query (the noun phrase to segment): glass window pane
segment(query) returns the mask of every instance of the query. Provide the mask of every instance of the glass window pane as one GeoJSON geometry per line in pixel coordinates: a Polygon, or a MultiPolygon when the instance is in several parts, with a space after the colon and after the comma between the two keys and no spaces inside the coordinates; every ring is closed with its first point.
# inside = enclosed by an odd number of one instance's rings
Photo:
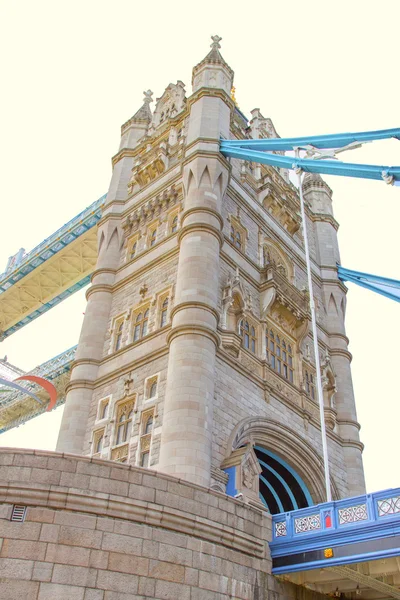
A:
{"type": "Polygon", "coordinates": [[[273,355],[271,355],[271,366],[274,370],[275,368],[275,356],[273,355]]]}
{"type": "Polygon", "coordinates": [[[244,339],[244,344],[245,348],[249,349],[249,335],[246,333],[245,332],[244,339]]]}
{"type": "Polygon", "coordinates": [[[244,329],[247,331],[249,331],[249,323],[246,321],[244,324],[244,329]]]}
{"type": "Polygon", "coordinates": [[[149,309],[146,309],[146,310],[144,314],[144,319],[147,319],[149,315],[149,309]]]}
{"type": "Polygon", "coordinates": [[[146,424],[144,434],[147,434],[151,432],[153,424],[153,418],[151,417],[147,420],[146,424]]]}
{"type": "Polygon", "coordinates": [[[288,363],[291,368],[293,362],[292,360],[292,356],[289,355],[288,359],[288,363]]]}
{"type": "Polygon", "coordinates": [[[283,367],[283,374],[286,379],[288,378],[288,370],[287,365],[284,364],[283,367]]]}
{"type": "Polygon", "coordinates": [[[276,352],[277,356],[280,356],[281,351],[280,350],[280,346],[277,346],[276,348],[276,352]]]}
{"type": "Polygon", "coordinates": [[[289,370],[289,379],[292,384],[293,382],[293,370],[289,370]]]}
{"type": "Polygon", "coordinates": [[[251,329],[251,334],[254,338],[255,336],[255,330],[253,326],[251,329]]]}
{"type": "Polygon", "coordinates": [[[146,319],[143,323],[142,333],[142,337],[146,336],[147,334],[148,322],[146,319]]]}
{"type": "Polygon", "coordinates": [[[273,341],[270,341],[270,350],[273,351],[275,350],[275,346],[273,341]]]}
{"type": "Polygon", "coordinates": [[[281,372],[281,362],[279,359],[277,362],[277,370],[280,375],[281,372]]]}
{"type": "Polygon", "coordinates": [[[119,424],[117,431],[117,436],[116,443],[117,445],[121,443],[122,443],[122,437],[124,429],[124,424],[120,425],[119,424]]]}
{"type": "Polygon", "coordinates": [[[134,333],[134,341],[138,341],[136,340],[140,339],[140,324],[139,324],[135,326],[134,333]]]}
{"type": "Polygon", "coordinates": [[[136,318],[136,322],[138,322],[142,320],[142,313],[139,313],[136,318]]]}
{"type": "Polygon", "coordinates": [[[282,353],[282,357],[285,362],[287,361],[287,355],[286,351],[283,351],[282,353]]]}
{"type": "Polygon", "coordinates": [[[251,349],[254,354],[255,352],[255,341],[253,338],[251,341],[251,349]]]}
{"type": "Polygon", "coordinates": [[[278,335],[276,337],[276,343],[279,344],[280,344],[280,339],[278,335]]]}
{"type": "Polygon", "coordinates": [[[149,452],[144,452],[143,454],[142,452],[140,464],[143,467],[148,467],[149,465],[149,452]]]}
{"type": "Polygon", "coordinates": [[[282,347],[286,349],[286,344],[285,340],[282,340],[282,347]]]}

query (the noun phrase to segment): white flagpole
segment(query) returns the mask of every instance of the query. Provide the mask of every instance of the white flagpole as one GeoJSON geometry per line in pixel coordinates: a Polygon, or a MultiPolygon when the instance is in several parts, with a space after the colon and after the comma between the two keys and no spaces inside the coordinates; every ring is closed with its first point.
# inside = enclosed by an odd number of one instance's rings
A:
{"type": "MultiPolygon", "coordinates": [[[[317,391],[319,404],[321,432],[323,452],[323,456],[325,477],[326,501],[328,502],[332,501],[330,481],[328,453],[324,409],[324,404],[320,364],[318,342],[316,316],[313,289],[310,259],[307,232],[306,218],[302,188],[302,170],[295,165],[294,169],[298,177],[299,192],[304,243],[309,294],[309,302],[311,315],[313,342],[315,361],[317,384],[317,391]]],[[[297,147],[295,150],[297,159],[299,156],[299,150],[297,147]]]]}

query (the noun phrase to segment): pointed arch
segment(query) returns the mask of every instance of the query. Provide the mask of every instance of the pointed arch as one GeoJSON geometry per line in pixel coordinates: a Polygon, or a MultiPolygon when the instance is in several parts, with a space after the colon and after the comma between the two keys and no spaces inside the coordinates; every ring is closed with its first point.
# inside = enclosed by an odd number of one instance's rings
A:
{"type": "Polygon", "coordinates": [[[334,297],[333,293],[331,293],[329,298],[328,305],[328,314],[333,315],[338,315],[338,310],[335,298],[334,297]]]}
{"type": "MultiPolygon", "coordinates": [[[[322,458],[310,444],[292,429],[274,420],[258,416],[254,416],[241,420],[233,430],[229,439],[226,451],[226,459],[230,456],[233,451],[245,445],[250,444],[254,447],[260,447],[273,455],[286,463],[287,467],[294,470],[307,488],[313,503],[323,502],[325,498],[325,491],[323,462],[322,458]]],[[[338,490],[333,479],[331,477],[332,494],[335,499],[339,498],[338,490]]]]}
{"type": "Polygon", "coordinates": [[[208,167],[208,165],[205,165],[204,169],[200,177],[199,184],[199,188],[202,187],[207,187],[212,188],[212,185],[210,173],[208,167]]]}
{"type": "Polygon", "coordinates": [[[100,236],[98,247],[98,253],[99,255],[102,249],[103,244],[105,240],[105,236],[104,231],[101,231],[100,236]]]}
{"type": "Polygon", "coordinates": [[[269,238],[264,238],[262,243],[263,251],[263,267],[273,266],[291,282],[294,280],[294,270],[293,263],[286,252],[282,249],[278,243],[269,238]]]}

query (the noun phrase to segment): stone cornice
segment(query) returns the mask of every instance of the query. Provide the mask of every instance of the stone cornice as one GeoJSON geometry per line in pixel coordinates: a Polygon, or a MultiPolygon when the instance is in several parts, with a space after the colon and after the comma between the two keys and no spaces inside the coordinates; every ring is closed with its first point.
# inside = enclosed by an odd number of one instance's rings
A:
{"type": "Polygon", "coordinates": [[[73,390],[80,390],[83,388],[93,390],[95,386],[94,385],[94,381],[89,380],[85,379],[77,379],[72,381],[71,381],[67,384],[66,389],[66,393],[67,393],[73,390]]]}
{"type": "Polygon", "coordinates": [[[337,232],[339,228],[339,224],[333,216],[329,214],[325,213],[315,213],[310,211],[309,218],[314,222],[325,222],[331,224],[334,228],[337,232]]]}
{"type": "Polygon", "coordinates": [[[187,99],[187,106],[189,110],[193,104],[203,97],[207,96],[208,97],[219,98],[233,111],[235,107],[234,101],[230,97],[223,89],[202,87],[200,88],[187,99]]]}
{"type": "Polygon", "coordinates": [[[183,223],[184,219],[191,214],[199,212],[203,213],[207,213],[215,217],[219,222],[221,226],[221,229],[223,229],[224,223],[222,216],[217,211],[205,206],[197,206],[199,207],[195,207],[185,210],[181,215],[181,222],[183,223]]]}
{"type": "Polygon", "coordinates": [[[90,296],[97,292],[105,292],[112,293],[113,291],[113,285],[107,284],[92,284],[91,286],[86,292],[85,297],[86,295],[86,300],[88,300],[90,296]]]}
{"type": "Polygon", "coordinates": [[[189,325],[182,325],[175,327],[173,327],[167,337],[167,343],[170,345],[174,339],[180,336],[189,335],[199,335],[207,338],[211,340],[215,345],[218,350],[220,343],[220,339],[216,332],[210,328],[203,326],[195,324],[189,325]]]}
{"type": "Polygon", "coordinates": [[[338,418],[337,421],[338,425],[343,425],[355,427],[359,432],[361,428],[361,426],[358,422],[353,420],[343,419],[343,420],[338,418]]]}
{"type": "Polygon", "coordinates": [[[361,442],[355,440],[345,439],[343,440],[342,441],[342,446],[345,447],[351,447],[357,449],[361,452],[363,452],[364,448],[364,444],[361,442]]]}
{"type": "Polygon", "coordinates": [[[338,338],[344,340],[347,345],[349,344],[349,338],[345,335],[341,333],[335,333],[330,332],[328,335],[330,339],[333,338],[338,338]]]}
{"type": "Polygon", "coordinates": [[[98,268],[100,269],[95,269],[91,276],[91,281],[93,284],[94,277],[98,276],[96,275],[106,274],[110,274],[115,275],[116,273],[116,269],[106,268],[98,268]]]}
{"type": "Polygon", "coordinates": [[[341,356],[347,358],[351,363],[352,359],[352,355],[348,350],[337,348],[331,348],[330,351],[331,356],[341,356]]]}
{"type": "Polygon", "coordinates": [[[174,315],[183,310],[192,308],[196,309],[198,308],[203,309],[211,313],[215,318],[218,324],[220,316],[218,311],[212,307],[202,302],[196,301],[187,301],[189,302],[184,302],[177,304],[173,307],[171,311],[170,316],[171,322],[174,316],[174,315]]]}
{"type": "Polygon", "coordinates": [[[218,241],[221,249],[224,241],[224,237],[222,232],[215,227],[209,224],[205,223],[192,223],[182,227],[178,232],[177,239],[178,237],[178,243],[180,244],[183,237],[193,232],[207,232],[216,237],[218,241]]]}

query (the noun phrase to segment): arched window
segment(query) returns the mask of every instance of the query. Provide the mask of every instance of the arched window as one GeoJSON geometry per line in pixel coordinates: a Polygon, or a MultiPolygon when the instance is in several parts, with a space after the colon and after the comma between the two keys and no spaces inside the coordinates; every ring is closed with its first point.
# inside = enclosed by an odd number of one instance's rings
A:
{"type": "Polygon", "coordinates": [[[137,341],[143,337],[147,335],[148,327],[149,309],[145,309],[144,313],[141,312],[136,316],[134,324],[134,332],[133,341],[137,341]]]}
{"type": "Polygon", "coordinates": [[[116,445],[118,445],[127,442],[130,437],[132,425],[133,411],[133,407],[128,407],[124,404],[118,411],[117,427],[116,438],[116,445]]]}
{"type": "Polygon", "coordinates": [[[114,350],[117,351],[121,348],[122,343],[123,327],[123,321],[122,321],[118,324],[117,325],[115,341],[114,350]]]}
{"type": "Polygon", "coordinates": [[[175,215],[172,221],[171,226],[171,233],[175,233],[177,231],[178,227],[178,215],[175,215]]]}
{"type": "Polygon", "coordinates": [[[155,227],[150,233],[149,239],[149,243],[150,247],[154,246],[156,242],[157,233],[157,229],[155,227]]]}
{"type": "Polygon", "coordinates": [[[236,232],[235,241],[235,246],[239,249],[243,248],[242,247],[241,233],[238,231],[236,232]]]}
{"type": "Polygon", "coordinates": [[[230,235],[230,240],[233,244],[235,241],[235,230],[233,226],[231,226],[230,235]]]}
{"type": "Polygon", "coordinates": [[[292,346],[290,342],[281,336],[272,328],[267,328],[265,336],[266,348],[266,358],[272,368],[280,375],[292,383],[294,382],[293,355],[292,346]]]}
{"type": "Polygon", "coordinates": [[[256,353],[256,332],[254,326],[250,324],[246,319],[242,319],[240,326],[240,334],[242,338],[242,342],[244,347],[254,353],[256,353]]]}
{"type": "Polygon", "coordinates": [[[153,425],[153,418],[151,415],[147,420],[144,430],[143,435],[147,435],[147,434],[151,433],[153,425]]]}
{"type": "Polygon", "coordinates": [[[141,454],[140,466],[144,467],[148,467],[149,465],[149,455],[150,455],[149,451],[146,451],[141,454]]]}
{"type": "Polygon", "coordinates": [[[153,398],[157,393],[157,380],[156,380],[151,383],[151,384],[149,392],[149,398],[153,398]]]}
{"type": "Polygon", "coordinates": [[[104,435],[102,434],[100,435],[99,435],[96,441],[95,449],[95,453],[100,453],[103,447],[104,435]]]}
{"type": "Polygon", "coordinates": [[[110,401],[105,401],[101,404],[100,411],[100,419],[102,419],[106,418],[108,414],[109,402],[110,401]]]}
{"type": "Polygon", "coordinates": [[[167,296],[163,302],[161,307],[160,322],[160,327],[164,327],[165,326],[167,322],[168,304],[169,300],[167,296]]]}
{"type": "Polygon", "coordinates": [[[130,249],[130,259],[133,259],[135,257],[137,248],[137,241],[134,241],[130,249]]]}
{"type": "Polygon", "coordinates": [[[308,395],[313,399],[315,399],[315,386],[314,375],[306,370],[305,373],[305,387],[307,395],[308,395]]]}

